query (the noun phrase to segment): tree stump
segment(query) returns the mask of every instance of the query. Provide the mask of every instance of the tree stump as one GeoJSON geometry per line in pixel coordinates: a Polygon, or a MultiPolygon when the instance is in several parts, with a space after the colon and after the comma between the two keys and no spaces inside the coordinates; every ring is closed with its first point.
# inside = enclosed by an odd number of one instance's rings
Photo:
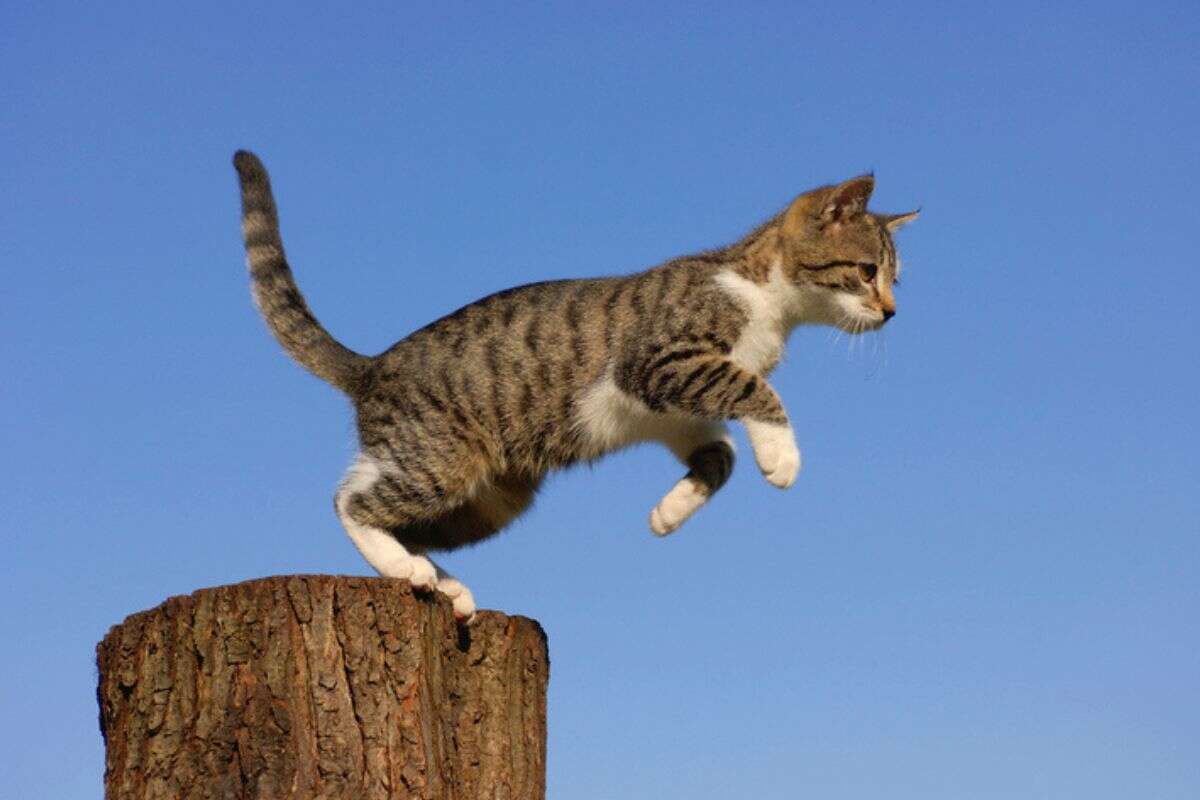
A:
{"type": "Polygon", "coordinates": [[[172,598],[113,627],[98,647],[100,726],[106,745],[105,789],[108,800],[155,798],[302,798],[541,799],[545,793],[547,645],[544,633],[536,621],[485,610],[468,630],[457,627],[449,602],[437,595],[414,595],[407,582],[392,579],[321,576],[271,577],[172,598]]]}

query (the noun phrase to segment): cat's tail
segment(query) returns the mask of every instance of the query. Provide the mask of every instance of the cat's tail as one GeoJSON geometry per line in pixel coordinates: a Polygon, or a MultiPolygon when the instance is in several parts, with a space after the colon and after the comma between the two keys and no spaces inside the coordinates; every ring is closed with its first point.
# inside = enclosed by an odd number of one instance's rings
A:
{"type": "Polygon", "coordinates": [[[293,358],[316,375],[351,395],[355,395],[372,360],[345,347],[321,326],[308,307],[296,283],[285,256],[280,234],[277,212],[267,172],[259,159],[249,151],[238,151],[233,158],[240,182],[242,203],[242,226],[254,300],[276,338],[293,358]]]}

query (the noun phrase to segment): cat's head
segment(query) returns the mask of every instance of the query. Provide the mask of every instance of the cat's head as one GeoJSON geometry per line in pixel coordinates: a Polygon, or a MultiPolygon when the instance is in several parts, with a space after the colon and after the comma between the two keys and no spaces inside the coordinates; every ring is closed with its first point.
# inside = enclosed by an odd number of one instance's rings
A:
{"type": "Polygon", "coordinates": [[[894,290],[900,265],[892,239],[893,232],[917,217],[918,211],[895,215],[874,214],[866,209],[874,185],[873,176],[863,175],[836,185],[817,188],[798,197],[781,216],[778,228],[777,255],[784,277],[801,292],[807,320],[832,325],[852,333],[878,329],[897,312],[894,290]]]}

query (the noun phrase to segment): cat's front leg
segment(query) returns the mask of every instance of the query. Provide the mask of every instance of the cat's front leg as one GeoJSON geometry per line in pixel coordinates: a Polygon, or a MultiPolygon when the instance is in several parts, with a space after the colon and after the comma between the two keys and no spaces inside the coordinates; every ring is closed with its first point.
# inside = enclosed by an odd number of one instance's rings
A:
{"type": "Polygon", "coordinates": [[[627,389],[654,410],[676,410],[700,419],[737,419],[745,424],[756,461],[769,483],[781,488],[787,488],[794,484],[801,465],[801,459],[792,428],[778,395],[765,378],[741,367],[727,357],[695,349],[681,349],[658,357],[644,366],[637,364],[622,373],[627,389]]]}
{"type": "Polygon", "coordinates": [[[728,359],[719,358],[696,381],[701,387],[690,394],[685,387],[680,389],[678,403],[693,408],[693,413],[704,415],[720,415],[739,420],[745,425],[756,462],[767,481],[778,488],[789,488],[794,484],[802,463],[794,432],[777,393],[764,377],[741,368],[728,359]]]}
{"type": "Polygon", "coordinates": [[[720,358],[696,379],[700,386],[691,396],[685,389],[680,389],[680,401],[692,404],[697,412],[705,415],[719,413],[741,421],[746,429],[756,462],[767,481],[778,488],[789,488],[795,483],[801,464],[801,457],[791,425],[778,394],[764,377],[739,367],[731,360],[720,358]]]}
{"type": "Polygon", "coordinates": [[[795,440],[793,429],[789,422],[766,422],[755,419],[745,419],[744,423],[757,464],[768,482],[780,488],[790,488],[794,483],[801,466],[801,455],[795,440]]]}
{"type": "Polygon", "coordinates": [[[651,529],[656,535],[663,536],[674,531],[703,505],[724,485],[732,471],[734,460],[732,440],[723,424],[697,420],[688,420],[664,438],[664,442],[689,468],[688,472],[660,501],[651,512],[649,520],[651,529]]]}

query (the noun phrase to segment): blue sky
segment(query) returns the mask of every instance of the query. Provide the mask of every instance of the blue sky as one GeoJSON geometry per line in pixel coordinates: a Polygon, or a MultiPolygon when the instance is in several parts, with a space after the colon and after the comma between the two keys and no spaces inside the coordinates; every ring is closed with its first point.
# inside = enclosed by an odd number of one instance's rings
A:
{"type": "Polygon", "coordinates": [[[851,341],[822,329],[798,330],[773,381],[793,417],[806,466],[793,490],[779,493],[760,478],[743,440],[737,474],[710,506],[664,542],[648,533],[647,512],[681,474],[665,451],[643,447],[551,479],[534,510],[499,538],[444,559],[486,606],[540,619],[551,640],[549,789],[551,797],[1102,798],[1200,796],[1200,548],[1196,238],[1200,173],[1200,7],[1188,2],[915,4],[579,5],[328,6],[207,4],[202,9],[7,4],[0,13],[0,258],[5,274],[0,330],[0,468],[5,556],[0,564],[0,634],[5,645],[0,780],[13,797],[93,798],[99,793],[104,760],[95,718],[93,648],[110,625],[173,594],[275,573],[369,573],[333,517],[331,491],[355,451],[348,402],[285,358],[249,303],[231,152],[254,148],[272,171],[292,266],[317,315],[348,346],[370,353],[477,296],[529,280],[622,273],[735,239],[806,188],[874,169],[877,211],[924,210],[898,237],[906,268],[897,316],[882,334],[851,341]]]}

